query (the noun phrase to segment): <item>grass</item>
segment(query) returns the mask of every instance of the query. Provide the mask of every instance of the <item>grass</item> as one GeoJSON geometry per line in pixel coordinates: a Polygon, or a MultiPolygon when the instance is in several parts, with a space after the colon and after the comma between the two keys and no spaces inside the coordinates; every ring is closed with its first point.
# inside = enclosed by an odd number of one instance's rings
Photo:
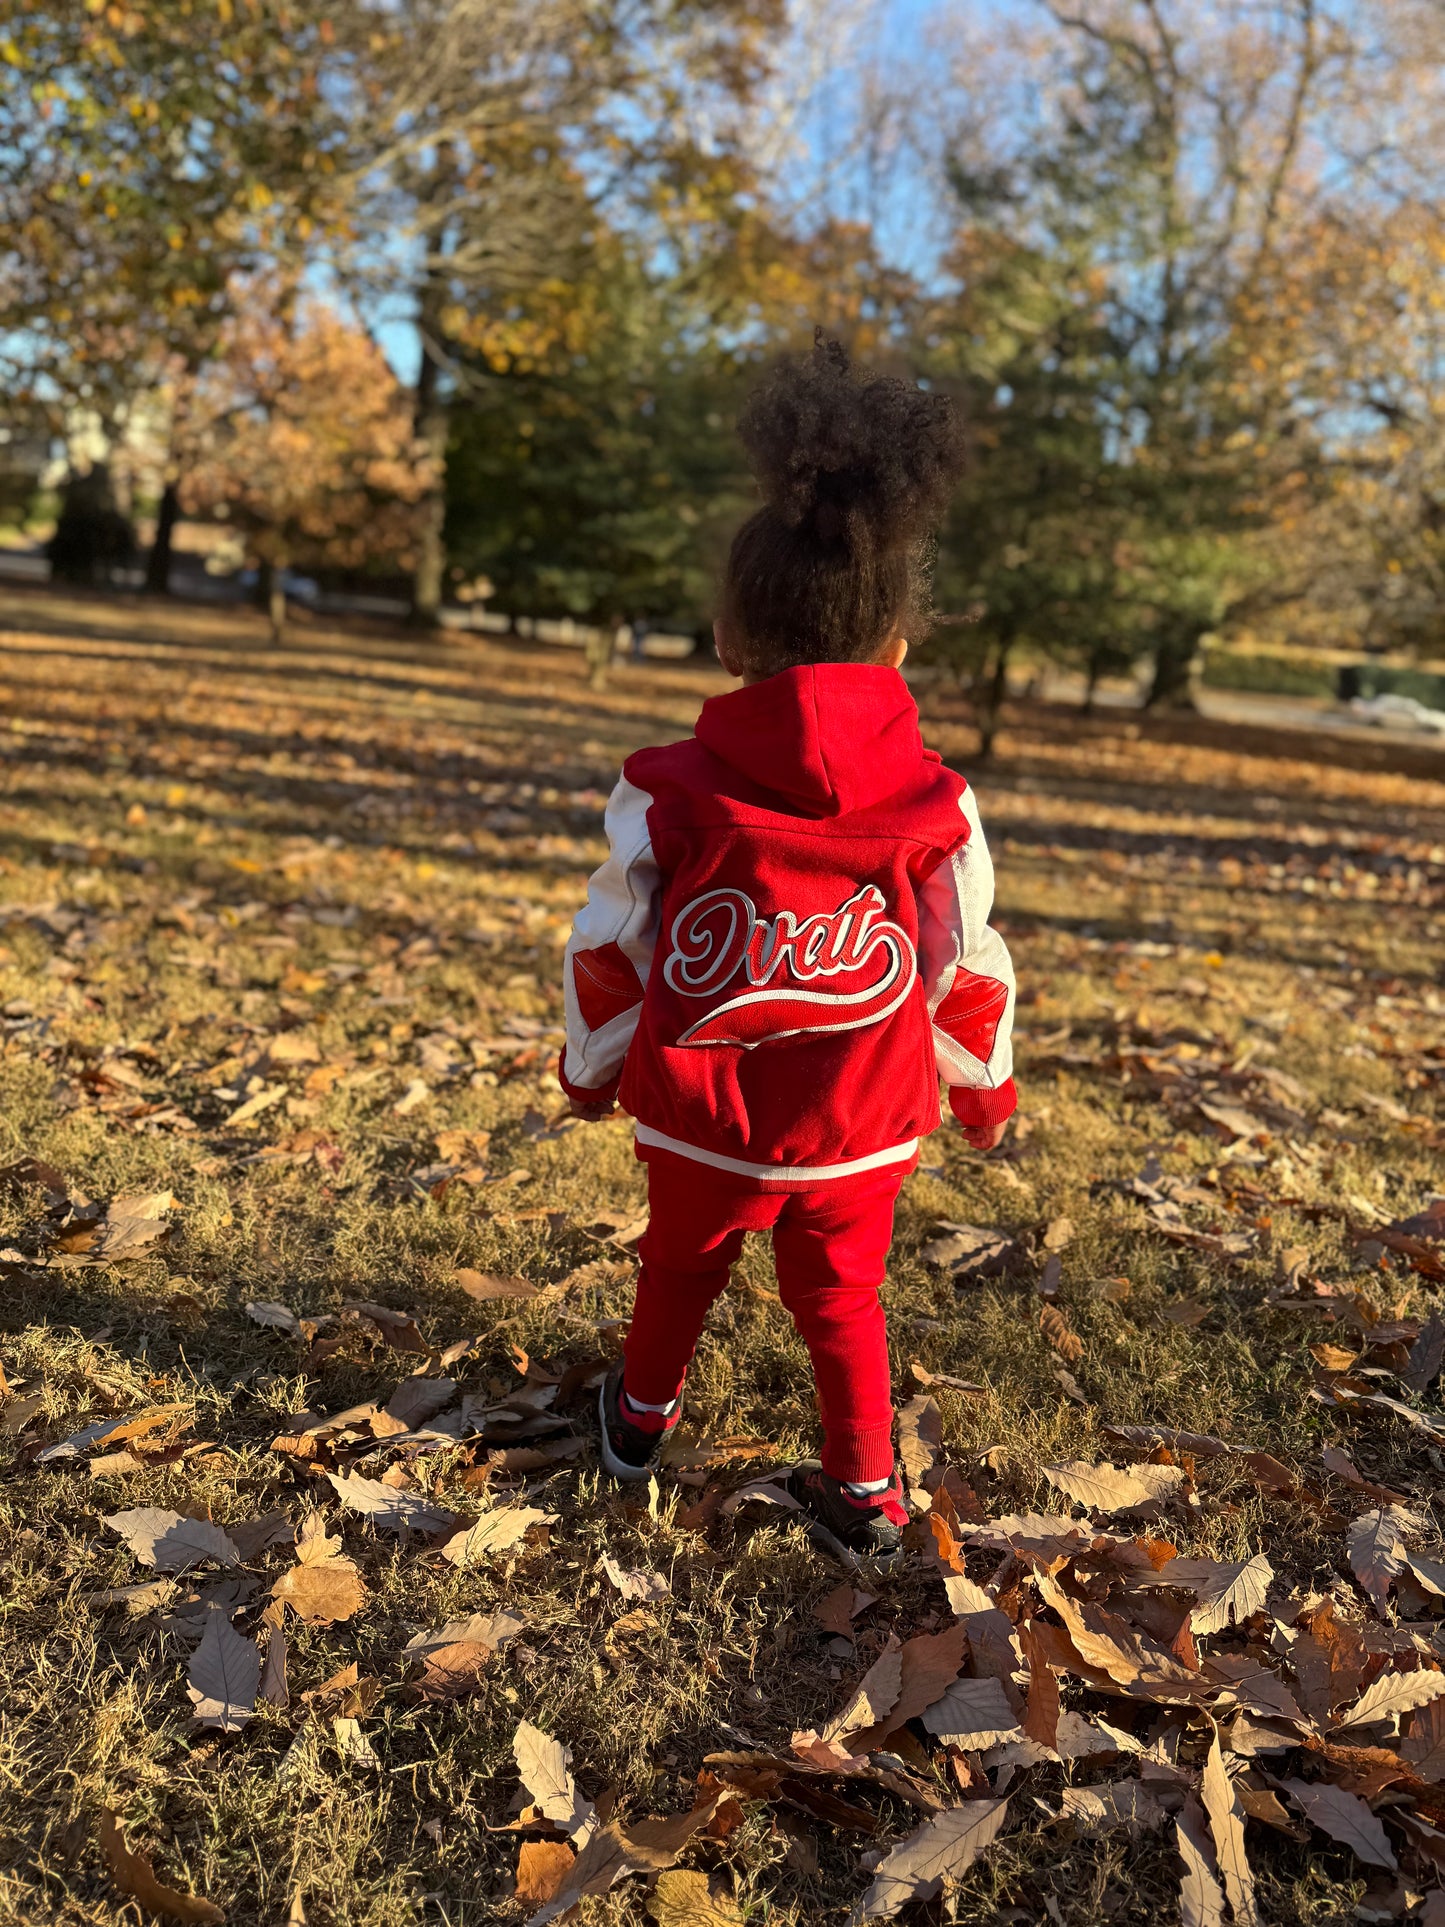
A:
{"type": "MultiPolygon", "coordinates": [[[[0,1923],[134,1920],[102,1868],[93,1828],[108,1805],[169,1881],[224,1905],[232,1921],[355,1927],[515,1921],[512,1734],[522,1717],[565,1740],[587,1793],[614,1788],[622,1812],[686,1807],[704,1754],[820,1724],[885,1640],[945,1621],[943,1587],[920,1550],[835,1652],[811,1613],[838,1578],[776,1514],[682,1522],[700,1491],[665,1481],[656,1506],[599,1478],[590,1444],[582,1457],[491,1483],[559,1515],[539,1542],[464,1574],[336,1509],[305,1467],[269,1449],[285,1415],[386,1396],[414,1361],[356,1336],[310,1372],[304,1345],[245,1317],[247,1300],[282,1300],[305,1319],[362,1298],[413,1311],[434,1343],[482,1334],[462,1372],[469,1390],[516,1385],[513,1345],[556,1368],[596,1355],[629,1305],[625,1269],[587,1271],[564,1295],[478,1306],[453,1281],[459,1265],[553,1284],[615,1252],[586,1231],[603,1212],[635,1216],[645,1193],[624,1120],[554,1133],[560,951],[601,842],[601,805],[629,749],[683,733],[719,677],[698,668],[629,667],[598,695],[571,654],[307,628],[277,650],[246,617],[33,594],[13,596],[0,665],[0,1163],[42,1157],[88,1198],[167,1189],[178,1199],[171,1242],[130,1263],[56,1271],[25,1264],[44,1202],[33,1186],[0,1191],[4,1373],[42,1403],[0,1446],[6,1587],[0,1633],[0,1923]],[[264,1706],[239,1736],[192,1730],[184,1675],[191,1642],[148,1613],[85,1598],[147,1576],[99,1517],[146,1504],[233,1521],[321,1501],[367,1578],[368,1602],[350,1624],[288,1628],[291,1706],[264,1706]],[[35,1449],[99,1417],[174,1401],[193,1409],[194,1456],[113,1475],[33,1462],[35,1449]],[[505,1604],[526,1629],[467,1699],[436,1707],[410,1694],[402,1648],[416,1631],[505,1604]],[[348,1763],[308,1693],[350,1662],[381,1688],[363,1720],[377,1763],[348,1763]],[[487,1132],[487,1180],[430,1192],[413,1181],[449,1131],[487,1132]],[[673,1592],[636,1620],[598,1570],[601,1556],[667,1573],[673,1592]],[[339,1148],[326,1162],[258,1157],[307,1133],[339,1148]],[[276,1035],[310,1040],[312,1061],[267,1062],[276,1035]],[[284,1091],[248,1122],[226,1122],[249,1092],[284,1091]]],[[[1343,1422],[1312,1399],[1315,1322],[1268,1303],[1288,1246],[1387,1318],[1428,1307],[1426,1282],[1361,1256],[1338,1219],[1406,1216],[1439,1184],[1445,765],[1387,744],[1038,710],[1020,713],[978,784],[1018,977],[1022,1128],[1004,1155],[983,1159],[941,1131],[904,1191],[886,1295],[900,1398],[913,1362],[982,1383],[982,1399],[941,1391],[946,1447],[994,1513],[1053,1508],[1043,1464],[1109,1455],[1104,1423],[1182,1425],[1270,1451],[1339,1499],[1317,1462],[1343,1422]],[[1068,1397],[1040,1325],[1034,1277],[961,1287],[918,1255],[940,1218],[1028,1232],[1067,1216],[1060,1300],[1082,1344],[1068,1397]],[[1218,1206],[1188,1213],[1196,1228],[1254,1228],[1255,1250],[1235,1265],[1151,1234],[1142,1206],[1119,1190],[1154,1153],[1169,1172],[1209,1175],[1218,1206]],[[1279,1100],[1296,1119],[1233,1146],[1192,1105],[1201,1062],[1224,1102],[1279,1100]],[[1301,1097],[1258,1084],[1260,1067],[1299,1081],[1301,1097]]],[[[962,1888],[962,1920],[1150,1923],[1177,1905],[1168,1836],[1070,1836],[1023,1796],[1015,1828],[962,1888]]],[[[768,1250],[754,1242],[700,1352],[686,1400],[694,1433],[762,1438],[785,1460],[815,1444],[806,1357],[773,1301],[768,1250]]],[[[748,1922],[837,1922],[866,1883],[858,1840],[754,1806],[738,1832],[692,1847],[688,1863],[724,1873],[748,1922]]],[[[1169,1531],[1191,1553],[1269,1552],[1284,1587],[1347,1591],[1339,1525],[1213,1461],[1199,1467],[1200,1506],[1169,1531]]],[[[1267,1919],[1318,1923],[1348,1917],[1365,1884],[1345,1850],[1251,1829],[1267,1919]]],[[[1368,1473],[1429,1502],[1441,1464],[1424,1438],[1383,1416],[1359,1420],[1344,1440],[1368,1473]]],[[[415,1460],[417,1485],[476,1511],[463,1449],[415,1460]]],[[[963,712],[938,693],[926,705],[929,740],[966,771],[974,741],[963,712]]],[[[642,1923],[647,1889],[635,1881],[585,1905],[588,1922],[642,1923]]],[[[247,1629],[286,1553],[259,1557],[247,1629]]],[[[707,1474],[723,1490],[762,1468],[740,1463],[707,1474]]],[[[884,1800],[882,1841],[914,1823],[884,1800]]],[[[1036,1769],[1027,1787],[1048,1800],[1061,1776],[1036,1769]]]]}

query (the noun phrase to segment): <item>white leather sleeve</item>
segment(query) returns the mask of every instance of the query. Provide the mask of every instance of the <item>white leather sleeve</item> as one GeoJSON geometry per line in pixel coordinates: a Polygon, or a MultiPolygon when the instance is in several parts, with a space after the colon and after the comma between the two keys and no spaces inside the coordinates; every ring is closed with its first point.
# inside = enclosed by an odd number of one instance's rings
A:
{"type": "Polygon", "coordinates": [[[605,1087],[616,1077],[641,1017],[640,1001],[594,1029],[589,1028],[579,1007],[573,964],[576,954],[615,944],[632,963],[644,988],[650,972],[658,931],[660,879],[651,844],[646,814],[653,798],[624,777],[620,778],[606,808],[605,825],[610,845],[609,857],[590,879],[586,903],[576,917],[565,955],[563,968],[567,1039],[564,1068],[568,1081],[586,1089],[605,1087]]]}
{"type": "Polygon", "coordinates": [[[945,1084],[996,1090],[1011,1078],[1015,978],[1005,941],[988,923],[994,892],[994,871],[971,788],[960,797],[959,806],[969,825],[969,839],[931,873],[920,892],[920,967],[932,1019],[936,1066],[945,1084]]]}

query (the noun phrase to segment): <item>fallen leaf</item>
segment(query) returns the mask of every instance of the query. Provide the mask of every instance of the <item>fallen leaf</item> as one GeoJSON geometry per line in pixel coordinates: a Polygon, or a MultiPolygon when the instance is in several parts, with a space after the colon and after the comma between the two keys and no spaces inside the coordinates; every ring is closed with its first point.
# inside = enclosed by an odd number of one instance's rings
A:
{"type": "Polygon", "coordinates": [[[233,1522],[226,1528],[227,1536],[231,1539],[243,1563],[249,1563],[272,1546],[292,1542],[295,1536],[291,1523],[285,1513],[278,1509],[249,1520],[233,1522]]]}
{"type": "Polygon", "coordinates": [[[654,1601],[668,1596],[672,1590],[669,1581],[660,1573],[644,1570],[625,1570],[609,1556],[604,1556],[600,1563],[602,1572],[623,1598],[641,1601],[654,1601]]]}
{"type": "Polygon", "coordinates": [[[1015,1240],[1003,1233],[969,1225],[944,1222],[938,1227],[946,1234],[926,1242],[921,1248],[920,1257],[924,1263],[951,1269],[955,1277],[994,1276],[1020,1267],[1023,1262],[1023,1253],[1015,1240]]]}
{"type": "Polygon", "coordinates": [[[102,1808],[98,1824],[98,1839],[102,1855],[113,1883],[122,1894],[135,1899],[145,1908],[168,1919],[201,1927],[222,1927],[226,1917],[222,1909],[200,1897],[180,1892],[163,1884],[156,1875],[149,1855],[128,1849],[117,1815],[108,1808],[102,1808]]]}
{"type": "Polygon", "coordinates": [[[1221,1562],[1208,1559],[1172,1558],[1161,1567],[1152,1583],[1191,1590],[1197,1601],[1190,1613],[1189,1624],[1195,1634],[1203,1636],[1223,1631],[1231,1621],[1239,1625],[1262,1608],[1275,1573],[1266,1555],[1259,1554],[1244,1562],[1221,1562]]]}
{"type": "Polygon", "coordinates": [[[1384,1505],[1409,1505],[1406,1496],[1365,1478],[1345,1451],[1337,1446],[1327,1444],[1322,1447],[1321,1458],[1324,1469],[1384,1505]]]}
{"type": "Polygon", "coordinates": [[[481,1302],[505,1299],[526,1299],[535,1297],[542,1288],[519,1276],[487,1273],[464,1267],[453,1272],[453,1280],[468,1297],[481,1302]]]}
{"type": "Polygon", "coordinates": [[[1202,1809],[1192,1795],[1186,1801],[1176,1823],[1176,1847],[1183,1865],[1180,1892],[1180,1927],[1225,1927],[1225,1898],[1217,1877],[1217,1863],[1202,1809]]]}
{"type": "Polygon", "coordinates": [[[496,1509],[469,1526],[462,1527],[441,1548],[442,1556],[460,1569],[467,1569],[496,1553],[517,1544],[533,1526],[553,1522],[558,1515],[532,1507],[516,1506],[496,1509]]]}
{"type": "Polygon", "coordinates": [[[1391,1505],[1363,1514],[1350,1528],[1347,1540],[1347,1552],[1351,1568],[1357,1580],[1383,1617],[1387,1612],[1389,1593],[1399,1576],[1410,1567],[1410,1555],[1404,1539],[1406,1534],[1421,1531],[1423,1523],[1419,1516],[1403,1507],[1391,1505]]]}
{"type": "Polygon", "coordinates": [[[287,1641],[281,1627],[272,1625],[269,1630],[264,1661],[258,1691],[258,1698],[284,1708],[289,1705],[289,1692],[287,1678],[287,1641]]]}
{"type": "Polygon", "coordinates": [[[1362,1862],[1396,1871],[1398,1863],[1382,1824],[1363,1799],[1329,1782],[1307,1783],[1298,1779],[1286,1779],[1278,1783],[1297,1803],[1313,1826],[1351,1849],[1362,1862]]]}
{"type": "Polygon", "coordinates": [[[569,1756],[562,1744],[526,1721],[521,1721],[514,1735],[513,1750],[522,1784],[537,1808],[574,1838],[588,1830],[595,1816],[595,1808],[579,1791],[569,1769],[569,1756]]]}
{"type": "Polygon", "coordinates": [[[1165,1824],[1166,1814],[1156,1797],[1136,1779],[1063,1788],[1061,1795],[1061,1815],[1074,1821],[1079,1830],[1091,1836],[1123,1826],[1132,1832],[1157,1830],[1165,1824]]]}
{"type": "Polygon", "coordinates": [[[420,1496],[402,1491],[378,1481],[354,1475],[328,1473],[327,1477],[344,1506],[366,1517],[379,1529],[397,1532],[408,1530],[425,1534],[456,1526],[458,1515],[420,1496]]]}
{"type": "Polygon", "coordinates": [[[37,1454],[36,1463],[43,1464],[67,1461],[86,1456],[99,1444],[115,1445],[134,1439],[171,1422],[192,1408],[181,1404],[172,1404],[139,1414],[94,1422],[75,1433],[45,1448],[37,1454]]]}
{"type": "Polygon", "coordinates": [[[560,1892],[571,1875],[576,1856],[572,1847],[565,1842],[553,1841],[524,1842],[519,1849],[514,1899],[529,1905],[536,1905],[550,1901],[560,1892]]]}
{"type": "Polygon", "coordinates": [[[294,1337],[302,1337],[303,1333],[300,1320],[290,1308],[282,1303],[269,1301],[252,1301],[245,1305],[246,1314],[255,1322],[263,1326],[279,1329],[294,1337]]]}
{"type": "Polygon", "coordinates": [[[1414,1711],[1445,1694],[1445,1674],[1422,1670],[1409,1673],[1389,1672],[1383,1674],[1364,1690],[1355,1704],[1339,1716],[1334,1724],[1337,1731],[1392,1719],[1404,1713],[1414,1711]]]}
{"type": "Polygon", "coordinates": [[[1111,1514],[1154,1507],[1174,1493],[1185,1482],[1186,1475],[1182,1467],[1146,1464],[1121,1469],[1111,1464],[1092,1465],[1083,1460],[1043,1468],[1045,1478],[1072,1501],[1089,1509],[1111,1514]]]}
{"type": "Polygon", "coordinates": [[[824,1728],[821,1736],[825,1741],[844,1742],[851,1735],[875,1726],[891,1712],[898,1701],[902,1688],[902,1647],[896,1636],[890,1635],[884,1650],[868,1669],[857,1687],[838,1714],[824,1728]]]}
{"type": "Polygon", "coordinates": [[[1050,1750],[1055,1748],[1060,1712],[1060,1698],[1057,1678],[1048,1663],[1044,1645],[1032,1620],[1021,1626],[1019,1637],[1029,1675],[1028,1688],[1022,1729],[1027,1738],[1050,1750]]]}
{"type": "Polygon", "coordinates": [[[333,1715],[332,1726],[334,1739],[339,1753],[347,1764],[367,1767],[380,1765],[379,1757],[356,1717],[348,1714],[333,1715]]]}
{"type": "Polygon", "coordinates": [[[936,1387],[953,1391],[962,1395],[973,1397],[987,1397],[987,1388],[971,1381],[967,1381],[946,1373],[933,1373],[914,1360],[909,1367],[910,1373],[917,1384],[926,1387],[936,1387]]]}
{"type": "Polygon", "coordinates": [[[545,1927],[545,1923],[568,1911],[584,1895],[605,1893],[620,1879],[634,1872],[659,1872],[671,1866],[693,1835],[708,1822],[718,1803],[718,1796],[689,1812],[666,1819],[645,1819],[626,1826],[615,1820],[597,1828],[579,1853],[566,1888],[529,1919],[526,1927],[545,1927]]]}
{"type": "Polygon", "coordinates": [[[193,1717],[200,1725],[216,1727],[223,1732],[239,1731],[254,1713],[261,1672],[261,1657],[254,1643],[237,1633],[226,1610],[212,1609],[207,1615],[204,1634],[188,1666],[188,1694],[193,1704],[193,1717]]]}
{"type": "Polygon", "coordinates": [[[1083,1355],[1082,1341],[1072,1327],[1067,1314],[1060,1305],[1049,1303],[1042,1307],[1039,1318],[1039,1328],[1046,1341],[1059,1358],[1070,1364],[1079,1362],[1083,1355]]]}
{"type": "Polygon", "coordinates": [[[957,1679],[967,1645],[967,1629],[957,1621],[938,1632],[916,1634],[903,1643],[900,1653],[900,1682],[897,1700],[872,1728],[855,1734],[847,1742],[850,1753],[871,1751],[879,1747],[911,1719],[921,1716],[942,1698],[949,1686],[957,1679]]]}
{"type": "Polygon", "coordinates": [[[715,1896],[711,1891],[707,1875],[701,1871],[672,1869],[660,1872],[646,1903],[646,1911],[658,1927],[743,1927],[743,1918],[733,1898],[715,1896]]]}
{"type": "Polygon", "coordinates": [[[396,1388],[384,1407],[385,1416],[409,1431],[433,1418],[451,1402],[458,1389],[456,1381],[446,1377],[433,1378],[417,1375],[405,1380],[396,1388]]]}
{"type": "Polygon", "coordinates": [[[850,1581],[843,1581],[814,1607],[814,1618],[823,1629],[840,1636],[850,1636],[852,1619],[863,1609],[856,1601],[867,1600],[869,1596],[858,1592],[850,1581]]]}
{"type": "Polygon", "coordinates": [[[1400,1757],[1408,1763],[1420,1779],[1438,1783],[1445,1775],[1445,1699],[1436,1698],[1420,1709],[1411,1719],[1410,1728],[1399,1748],[1400,1757]]]}
{"type": "Polygon", "coordinates": [[[320,1513],[310,1514],[296,1542],[297,1564],[278,1578],[271,1589],[274,1598],[290,1606],[307,1624],[331,1624],[344,1622],[359,1610],[368,1592],[355,1562],[339,1554],[340,1539],[327,1536],[320,1513]]]}
{"type": "Polygon", "coordinates": [[[921,1489],[925,1475],[932,1469],[942,1448],[942,1413],[935,1400],[921,1393],[909,1400],[899,1411],[898,1420],[899,1453],[911,1488],[916,1493],[921,1489]]]}
{"type": "Polygon", "coordinates": [[[910,1901],[930,1899],[939,1893],[945,1881],[955,1882],[971,1867],[998,1835],[1007,1817],[1008,1800],[974,1800],[934,1816],[896,1847],[880,1862],[870,1886],[849,1917],[849,1927],[873,1918],[894,1916],[910,1901]]]}
{"type": "Polygon", "coordinates": [[[429,1355],[431,1350],[413,1314],[368,1301],[353,1301],[345,1304],[342,1309],[371,1324],[387,1345],[402,1352],[429,1355]]]}
{"type": "Polygon", "coordinates": [[[958,1746],[970,1751],[980,1751],[1019,1736],[1022,1731],[998,1678],[958,1678],[922,1716],[922,1724],[943,1743],[958,1746]]]}
{"type": "Polygon", "coordinates": [[[118,1534],[142,1562],[164,1572],[181,1572],[208,1560],[232,1567],[242,1564],[238,1549],[226,1533],[210,1521],[193,1519],[168,1510],[146,1507],[124,1511],[102,1518],[101,1523],[118,1534]]]}
{"type": "Polygon", "coordinates": [[[1222,1879],[1236,1927],[1261,1927],[1253,1875],[1245,1847],[1244,1810],[1224,1764],[1219,1738],[1215,1731],[1202,1773],[1201,1792],[1222,1879]]]}

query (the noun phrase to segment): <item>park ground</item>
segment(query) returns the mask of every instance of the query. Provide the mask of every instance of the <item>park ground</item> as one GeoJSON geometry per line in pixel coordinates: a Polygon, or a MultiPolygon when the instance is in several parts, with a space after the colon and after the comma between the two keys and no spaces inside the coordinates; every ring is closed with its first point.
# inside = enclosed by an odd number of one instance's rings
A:
{"type": "MultiPolygon", "coordinates": [[[[696,665],[623,667],[600,693],[570,652],[306,626],[275,648],[252,617],[14,590],[0,614],[0,1168],[0,1558],[0,1922],[104,1923],[138,1919],[98,1845],[105,1808],[171,1887],[205,1897],[236,1923],[518,1923],[515,1730],[524,1719],[567,1745],[582,1793],[635,1817],[690,1808],[709,1753],[787,1751],[795,1729],[820,1728],[888,1638],[946,1627],[949,1607],[928,1527],[843,1636],[814,1617],[840,1580],[777,1510],[722,1509],[732,1490],[816,1443],[806,1359],[774,1297],[768,1249],[751,1245],[689,1381],[686,1460],[649,1495],[599,1480],[585,1395],[571,1389],[616,1345],[645,1187],[624,1120],[568,1129],[555,1076],[562,945],[603,842],[602,805],[625,753],[682,734],[721,677],[696,665]],[[294,1527],[318,1504],[365,1594],[344,1620],[286,1623],[288,1679],[236,1733],[193,1725],[185,1681],[199,1622],[184,1611],[198,1576],[113,1598],[157,1578],[104,1517],[152,1506],[234,1527],[277,1510],[294,1527]],[[386,1455],[386,1437],[294,1446],[304,1419],[386,1400],[410,1371],[449,1372],[482,1407],[532,1393],[551,1430],[503,1419],[479,1444],[386,1455]],[[551,1517],[469,1569],[339,1506],[321,1471],[350,1467],[470,1517],[523,1503],[551,1517]],[[407,1642],[454,1619],[506,1612],[521,1630],[453,1690],[421,1678],[407,1642]],[[173,1407],[155,1427],[42,1462],[40,1451],[91,1424],[173,1407]],[[533,1296],[479,1300],[476,1273],[543,1288],[533,1296]],[[97,1219],[96,1203],[140,1196],[162,1217],[97,1219]],[[303,1329],[256,1322],[246,1304],[285,1305],[303,1329]]],[[[1328,1596],[1363,1620],[1343,1532],[1365,1501],[1321,1464],[1330,1444],[1423,1515],[1421,1546],[1438,1554],[1439,1450],[1429,1429],[1328,1390],[1376,1321],[1413,1329],[1441,1287],[1368,1231],[1412,1216],[1444,1185],[1445,757],[1385,742],[1039,706],[1015,711],[987,768],[959,700],[925,696],[927,738],[977,784],[1018,979],[1019,1126],[986,1158],[941,1130],[904,1188],[886,1293],[900,1403],[940,1374],[976,1388],[935,1387],[945,1456],[990,1516],[1060,1511],[1043,1466],[1130,1457],[1104,1426],[1178,1427],[1272,1456],[1282,1478],[1237,1453],[1192,1465],[1191,1502],[1150,1528],[1194,1555],[1270,1558],[1278,1597],[1328,1596]],[[952,1223],[999,1231],[1012,1268],[982,1279],[920,1255],[952,1223]]],[[[1059,1824],[1060,1788],[1100,1769],[1029,1767],[998,1845],[962,1882],[960,1920],[1146,1923],[1178,1916],[1171,1830],[1059,1824]]],[[[719,1922],[839,1923],[868,1882],[867,1858],[918,1824],[918,1809],[869,1782],[861,1830],[764,1798],[694,1836],[680,1864],[710,1876],[719,1922]]],[[[1265,1921],[1348,1920],[1378,1875],[1319,1831],[1250,1822],[1248,1841],[1265,1921]]],[[[229,1600],[247,1637],[293,1552],[258,1532],[229,1600]]],[[[971,1772],[906,1731],[892,1742],[915,1783],[951,1800],[971,1772]]],[[[636,1878],[583,1905],[588,1923],[680,1919],[636,1878]]]]}

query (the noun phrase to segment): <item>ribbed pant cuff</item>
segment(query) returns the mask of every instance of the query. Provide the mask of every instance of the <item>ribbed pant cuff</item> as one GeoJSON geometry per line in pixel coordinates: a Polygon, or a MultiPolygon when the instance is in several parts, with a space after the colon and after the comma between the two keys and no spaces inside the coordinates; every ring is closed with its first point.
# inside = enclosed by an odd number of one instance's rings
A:
{"type": "Polygon", "coordinates": [[[825,1441],[821,1454],[823,1469],[831,1477],[847,1483],[871,1482],[892,1477],[895,1467],[892,1443],[892,1424],[887,1427],[864,1431],[853,1431],[836,1438],[830,1435],[825,1441]]]}

